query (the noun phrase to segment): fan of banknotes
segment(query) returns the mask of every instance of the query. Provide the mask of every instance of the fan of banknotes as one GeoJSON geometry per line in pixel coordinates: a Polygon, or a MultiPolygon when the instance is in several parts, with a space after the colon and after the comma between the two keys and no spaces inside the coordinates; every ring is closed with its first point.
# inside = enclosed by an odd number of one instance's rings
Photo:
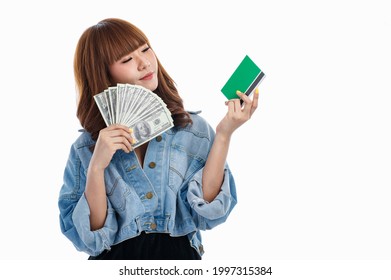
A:
{"type": "Polygon", "coordinates": [[[94,98],[107,126],[114,124],[122,124],[127,126],[132,129],[132,136],[135,141],[132,146],[135,148],[168,130],[174,126],[171,114],[166,105],[160,97],[151,91],[141,86],[128,84],[117,84],[117,86],[110,87],[100,93],[95,95],[94,98]]]}

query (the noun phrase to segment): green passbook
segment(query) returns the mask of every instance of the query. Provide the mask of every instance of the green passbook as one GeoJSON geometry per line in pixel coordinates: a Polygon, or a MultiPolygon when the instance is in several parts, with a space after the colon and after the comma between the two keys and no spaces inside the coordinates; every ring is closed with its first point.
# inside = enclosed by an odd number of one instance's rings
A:
{"type": "Polygon", "coordinates": [[[229,99],[239,98],[236,93],[237,89],[248,96],[251,95],[263,79],[265,75],[257,65],[252,61],[247,54],[242,61],[228,80],[221,90],[221,92],[229,99]]]}

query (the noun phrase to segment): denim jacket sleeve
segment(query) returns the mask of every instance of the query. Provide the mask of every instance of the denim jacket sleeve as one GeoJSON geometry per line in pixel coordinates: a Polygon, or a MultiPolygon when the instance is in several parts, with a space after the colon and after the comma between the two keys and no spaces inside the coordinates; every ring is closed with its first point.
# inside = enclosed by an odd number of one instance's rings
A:
{"type": "Polygon", "coordinates": [[[214,200],[209,203],[203,199],[202,184],[202,173],[204,169],[199,170],[190,181],[187,196],[188,201],[192,209],[194,209],[194,215],[197,215],[196,220],[198,220],[198,228],[202,230],[210,229],[226,221],[227,218],[237,202],[237,198],[235,184],[233,177],[229,169],[227,163],[224,172],[224,179],[219,193],[214,200]]]}
{"type": "Polygon", "coordinates": [[[100,229],[91,232],[89,219],[90,213],[89,207],[85,197],[84,192],[86,181],[86,169],[78,154],[78,150],[73,144],[64,172],[64,182],[60,192],[58,204],[60,212],[60,224],[62,233],[73,243],[77,250],[82,251],[94,256],[109,248],[113,242],[117,228],[117,223],[114,211],[108,199],[108,210],[106,220],[104,226],[100,229]]]}
{"type": "MultiPolygon", "coordinates": [[[[193,210],[192,214],[195,221],[198,221],[198,228],[202,230],[210,229],[226,221],[227,218],[237,202],[237,198],[235,182],[227,163],[226,162],[224,170],[224,179],[220,191],[213,201],[208,202],[203,199],[202,184],[202,176],[204,168],[200,168],[189,181],[187,196],[188,203],[193,210]]],[[[215,135],[214,131],[208,123],[204,122],[202,130],[206,132],[208,144],[204,147],[208,154],[213,144],[215,135]]],[[[198,126],[197,130],[201,130],[198,126]]]]}

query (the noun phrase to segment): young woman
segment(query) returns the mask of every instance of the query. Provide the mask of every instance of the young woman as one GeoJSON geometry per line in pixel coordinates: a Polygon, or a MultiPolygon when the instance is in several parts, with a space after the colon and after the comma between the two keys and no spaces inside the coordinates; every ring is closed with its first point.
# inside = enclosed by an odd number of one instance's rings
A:
{"type": "Polygon", "coordinates": [[[227,113],[218,125],[215,132],[199,114],[186,111],[173,81],[158,60],[147,38],[141,30],[127,21],[112,18],[103,20],[84,31],[77,45],[74,60],[74,73],[79,95],[77,115],[84,130],[72,146],[64,173],[64,182],[59,195],[60,225],[63,233],[77,249],[90,255],[89,259],[201,259],[203,252],[200,230],[210,229],[226,221],[237,201],[235,183],[226,161],[231,136],[236,129],[248,120],[257,108],[258,92],[251,98],[239,92],[238,98],[227,102],[227,113]],[[160,96],[171,112],[175,127],[139,147],[132,149],[133,140],[128,127],[120,124],[106,126],[93,97],[107,88],[118,83],[128,83],[145,87],[160,96]],[[240,99],[244,100],[244,106],[240,106],[240,99]]]}

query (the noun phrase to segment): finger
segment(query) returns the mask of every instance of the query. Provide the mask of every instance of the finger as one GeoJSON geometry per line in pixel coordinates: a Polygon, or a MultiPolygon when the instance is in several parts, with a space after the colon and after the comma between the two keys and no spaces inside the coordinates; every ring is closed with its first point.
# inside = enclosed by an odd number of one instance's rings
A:
{"type": "Polygon", "coordinates": [[[241,99],[242,99],[245,104],[249,104],[251,103],[251,99],[245,94],[238,90],[236,93],[240,98],[241,99]]]}
{"type": "Polygon", "coordinates": [[[111,136],[120,135],[125,137],[128,138],[131,143],[134,143],[135,141],[135,140],[131,138],[134,138],[133,131],[133,129],[127,126],[119,124],[115,124],[110,128],[112,128],[111,132],[112,132],[111,136]]]}
{"type": "Polygon", "coordinates": [[[258,107],[259,95],[259,90],[257,87],[254,92],[254,93],[251,109],[250,114],[252,115],[257,108],[258,107]]]}
{"type": "Polygon", "coordinates": [[[130,128],[128,128],[125,126],[120,125],[123,127],[119,127],[116,129],[114,129],[108,132],[108,136],[111,137],[116,137],[121,136],[127,138],[131,144],[133,141],[132,135],[133,130],[130,128]]]}
{"type": "Polygon", "coordinates": [[[112,138],[113,143],[116,144],[123,144],[130,152],[133,149],[131,143],[127,138],[121,137],[114,137],[116,138],[112,138]]]}
{"type": "Polygon", "coordinates": [[[124,151],[126,153],[128,153],[132,151],[133,150],[132,147],[130,148],[124,144],[117,143],[119,144],[115,144],[114,146],[116,150],[120,150],[120,149],[124,151]]]}
{"type": "Polygon", "coordinates": [[[127,138],[132,145],[136,143],[136,141],[135,137],[133,133],[133,129],[131,128],[129,128],[129,134],[127,138]]]}
{"type": "Polygon", "coordinates": [[[237,94],[244,103],[243,110],[246,113],[250,113],[252,104],[252,100],[245,94],[239,91],[237,91],[237,94]]]}
{"type": "Polygon", "coordinates": [[[108,129],[112,131],[113,130],[120,130],[129,131],[129,127],[126,126],[121,124],[113,124],[109,126],[108,129]]]}
{"type": "Polygon", "coordinates": [[[240,112],[241,112],[242,108],[240,101],[240,99],[234,99],[233,101],[234,105],[234,109],[235,113],[240,112]]]}
{"type": "Polygon", "coordinates": [[[229,115],[234,113],[235,111],[235,107],[234,100],[232,99],[230,100],[229,100],[227,105],[228,107],[228,113],[229,115]]]}

